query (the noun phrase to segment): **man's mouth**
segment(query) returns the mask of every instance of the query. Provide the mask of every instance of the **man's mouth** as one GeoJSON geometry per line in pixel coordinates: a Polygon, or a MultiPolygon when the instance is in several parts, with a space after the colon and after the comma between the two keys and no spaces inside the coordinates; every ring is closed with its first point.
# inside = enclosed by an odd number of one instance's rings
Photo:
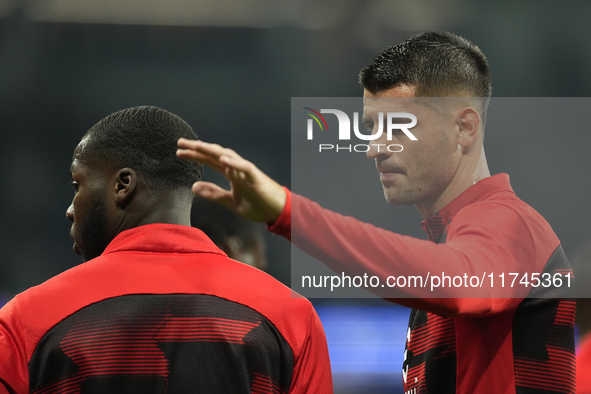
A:
{"type": "Polygon", "coordinates": [[[394,168],[378,168],[378,170],[380,177],[380,181],[386,181],[393,180],[403,175],[404,175],[404,171],[402,169],[394,168]]]}
{"type": "Polygon", "coordinates": [[[402,176],[402,173],[398,172],[380,172],[380,180],[383,181],[391,180],[396,178],[402,176]]]}

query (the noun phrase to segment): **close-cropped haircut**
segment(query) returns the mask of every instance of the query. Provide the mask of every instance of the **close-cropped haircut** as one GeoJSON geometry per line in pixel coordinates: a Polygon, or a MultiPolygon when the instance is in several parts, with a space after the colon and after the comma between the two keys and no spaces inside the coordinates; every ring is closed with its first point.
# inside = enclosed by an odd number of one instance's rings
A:
{"type": "Polygon", "coordinates": [[[449,32],[429,32],[416,35],[387,49],[379,55],[360,71],[360,84],[366,89],[373,94],[392,88],[400,84],[405,84],[415,87],[417,97],[491,97],[492,90],[488,63],[484,55],[476,45],[461,37],[449,32]]]}
{"type": "Polygon", "coordinates": [[[152,106],[139,106],[118,111],[106,117],[93,126],[84,136],[87,140],[80,154],[83,158],[96,159],[109,162],[120,168],[129,167],[141,173],[148,184],[153,190],[187,188],[200,179],[203,172],[203,165],[181,159],[176,156],[178,138],[197,139],[197,136],[190,126],[180,117],[160,108],[152,106]]]}

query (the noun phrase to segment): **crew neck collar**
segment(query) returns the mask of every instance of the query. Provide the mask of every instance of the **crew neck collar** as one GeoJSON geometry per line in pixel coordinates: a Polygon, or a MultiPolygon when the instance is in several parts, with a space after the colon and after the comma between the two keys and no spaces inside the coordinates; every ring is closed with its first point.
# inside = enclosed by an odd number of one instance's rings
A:
{"type": "Polygon", "coordinates": [[[431,241],[438,243],[445,229],[456,213],[466,206],[476,202],[484,200],[493,194],[502,191],[507,191],[514,193],[510,183],[509,174],[503,173],[487,177],[475,183],[438,212],[424,220],[421,225],[431,241]]]}

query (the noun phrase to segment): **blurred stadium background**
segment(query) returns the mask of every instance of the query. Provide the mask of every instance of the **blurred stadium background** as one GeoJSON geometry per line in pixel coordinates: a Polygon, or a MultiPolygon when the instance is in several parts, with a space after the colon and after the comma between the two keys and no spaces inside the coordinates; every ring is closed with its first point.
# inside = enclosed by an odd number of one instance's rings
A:
{"type": "MultiPolygon", "coordinates": [[[[435,0],[176,0],[0,0],[0,275],[0,293],[5,299],[81,262],[71,251],[70,226],[64,215],[72,197],[68,174],[72,151],[85,131],[101,118],[114,111],[135,105],[157,105],[178,114],[190,123],[201,138],[232,147],[283,184],[290,184],[290,97],[360,96],[356,73],[382,49],[420,31],[446,29],[464,36],[478,44],[491,62],[494,96],[589,96],[591,92],[591,2],[453,0],[442,2],[435,0]]],[[[550,221],[568,254],[588,237],[590,183],[589,179],[591,138],[587,130],[556,130],[556,134],[542,138],[533,131],[487,129],[487,155],[492,172],[510,172],[515,191],[550,221]]],[[[381,301],[355,300],[313,300],[326,327],[337,393],[401,392],[401,368],[408,310],[381,301]]],[[[290,250],[287,241],[267,235],[269,272],[287,285],[290,280],[290,250]]],[[[424,238],[413,207],[400,210],[405,233],[424,238]]],[[[209,171],[205,179],[222,181],[209,171]]]]}

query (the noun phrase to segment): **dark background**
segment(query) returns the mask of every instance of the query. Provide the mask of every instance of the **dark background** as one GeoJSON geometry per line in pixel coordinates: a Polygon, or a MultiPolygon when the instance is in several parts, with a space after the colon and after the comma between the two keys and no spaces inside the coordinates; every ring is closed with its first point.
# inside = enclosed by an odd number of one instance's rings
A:
{"type": "MultiPolygon", "coordinates": [[[[253,0],[236,1],[79,1],[67,0],[28,1],[0,0],[0,271],[0,290],[7,298],[81,262],[71,251],[70,223],[64,216],[73,194],[68,175],[72,152],[85,131],[110,112],[137,105],[157,105],[178,114],[193,126],[200,138],[234,148],[282,184],[290,185],[290,97],[338,96],[355,97],[363,93],[357,83],[357,72],[380,51],[420,31],[447,29],[471,39],[486,53],[492,69],[494,97],[552,97],[589,96],[591,89],[591,2],[519,1],[354,0],[296,1],[253,0]]],[[[523,124],[517,121],[511,136],[499,135],[489,126],[486,145],[492,172],[510,172],[516,193],[542,213],[554,227],[568,255],[590,235],[585,225],[591,219],[586,201],[590,191],[588,175],[590,138],[587,130],[556,130],[556,134],[541,138],[532,132],[523,133],[523,124]],[[510,155],[503,147],[515,140],[523,147],[510,155]],[[544,163],[548,169],[540,176],[538,163],[544,163]]],[[[289,285],[289,243],[268,235],[270,273],[289,285]]],[[[403,208],[396,224],[412,235],[421,236],[418,214],[403,208]]],[[[580,116],[588,119],[590,110],[582,107],[580,116]]],[[[346,305],[358,304],[360,300],[338,301],[346,305]]],[[[205,179],[218,179],[208,172],[205,179]]]]}

